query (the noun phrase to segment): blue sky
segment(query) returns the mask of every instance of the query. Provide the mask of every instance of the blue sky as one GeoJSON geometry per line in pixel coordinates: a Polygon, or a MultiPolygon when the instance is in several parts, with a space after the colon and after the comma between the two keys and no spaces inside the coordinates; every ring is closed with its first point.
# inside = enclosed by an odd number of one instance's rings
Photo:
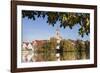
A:
{"type": "MultiPolygon", "coordinates": [[[[43,20],[43,18],[36,18],[36,20],[35,21],[31,19],[29,19],[26,17],[24,18],[22,18],[22,40],[25,42],[26,41],[41,40],[45,40],[50,38],[51,37],[55,36],[55,34],[57,26],[61,25],[60,24],[59,22],[56,23],[54,27],[50,25],[46,22],[47,20],[46,16],[43,20]]],[[[84,40],[89,40],[90,38],[91,37],[86,35],[82,38],[78,33],[78,29],[80,28],[80,25],[75,25],[72,30],[68,27],[64,29],[65,28],[60,28],[60,32],[61,36],[65,39],[70,39],[75,40],[79,39],[84,40]]]]}

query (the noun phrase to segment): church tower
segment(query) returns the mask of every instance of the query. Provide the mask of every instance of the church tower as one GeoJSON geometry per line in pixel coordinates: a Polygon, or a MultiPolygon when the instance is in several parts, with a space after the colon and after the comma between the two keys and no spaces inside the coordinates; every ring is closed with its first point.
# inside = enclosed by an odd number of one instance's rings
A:
{"type": "Polygon", "coordinates": [[[62,37],[60,35],[60,31],[59,27],[57,27],[56,32],[56,36],[55,37],[57,40],[56,53],[57,62],[58,61],[62,60],[60,59],[61,55],[61,52],[60,43],[62,39],[62,37]]]}
{"type": "Polygon", "coordinates": [[[56,30],[56,34],[55,38],[60,41],[61,41],[62,37],[60,35],[60,30],[58,26],[56,30]]]}

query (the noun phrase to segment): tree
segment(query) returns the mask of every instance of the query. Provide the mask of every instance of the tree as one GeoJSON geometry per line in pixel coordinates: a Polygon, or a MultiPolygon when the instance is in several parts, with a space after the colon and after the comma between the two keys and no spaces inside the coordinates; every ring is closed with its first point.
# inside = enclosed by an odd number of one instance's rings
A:
{"type": "Polygon", "coordinates": [[[75,49],[76,51],[74,44],[73,45],[74,42],[70,40],[67,40],[63,39],[60,43],[60,45],[63,49],[63,53],[62,58],[63,56],[63,60],[71,60],[76,59],[75,55],[76,53],[75,49]]]}
{"type": "Polygon", "coordinates": [[[85,48],[86,58],[89,59],[90,57],[90,43],[87,39],[87,41],[85,41],[85,48]]]}
{"type": "Polygon", "coordinates": [[[55,50],[56,44],[55,46],[55,41],[51,39],[51,40],[46,42],[42,47],[44,51],[43,55],[44,53],[44,57],[45,61],[52,61],[56,60],[55,54],[55,50]]]}
{"type": "Polygon", "coordinates": [[[35,20],[35,19],[40,17],[45,18],[47,17],[47,23],[50,25],[54,26],[58,20],[60,22],[60,26],[61,28],[64,27],[62,28],[70,27],[68,28],[72,29],[74,25],[78,24],[82,27],[79,28],[79,32],[78,32],[83,38],[84,35],[88,35],[90,32],[90,14],[88,13],[79,13],[65,12],[53,12],[39,11],[28,11],[30,10],[26,11],[28,10],[23,10],[22,13],[22,18],[28,17],[28,19],[32,19],[35,20]]]}
{"type": "Polygon", "coordinates": [[[77,59],[83,59],[83,58],[85,54],[82,53],[85,52],[85,42],[81,40],[77,40],[76,43],[76,50],[77,54],[75,55],[77,55],[77,59]]]}

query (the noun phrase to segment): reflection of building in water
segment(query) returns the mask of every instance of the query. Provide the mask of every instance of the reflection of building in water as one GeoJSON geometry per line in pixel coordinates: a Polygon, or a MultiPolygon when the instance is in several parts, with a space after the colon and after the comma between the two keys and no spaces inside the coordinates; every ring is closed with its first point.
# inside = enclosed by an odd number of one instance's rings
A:
{"type": "Polygon", "coordinates": [[[28,62],[32,61],[33,62],[37,61],[41,61],[42,59],[39,55],[37,51],[41,51],[41,46],[43,46],[43,44],[47,41],[45,40],[36,40],[32,41],[32,43],[28,42],[23,42],[22,47],[22,61],[24,62],[28,62]],[[39,49],[39,47],[40,47],[40,48],[39,49]]]}
{"type": "MultiPolygon", "coordinates": [[[[22,60],[23,62],[27,62],[32,60],[32,57],[36,56],[35,55],[34,50],[35,52],[35,48],[34,45],[33,47],[34,43],[23,42],[22,53],[22,60]]],[[[35,61],[34,59],[33,61],[35,61]]]]}

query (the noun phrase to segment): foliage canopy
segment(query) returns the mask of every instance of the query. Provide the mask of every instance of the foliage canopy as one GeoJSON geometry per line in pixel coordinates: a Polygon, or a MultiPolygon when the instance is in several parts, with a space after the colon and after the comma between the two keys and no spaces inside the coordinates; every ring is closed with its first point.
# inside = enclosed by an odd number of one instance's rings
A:
{"type": "Polygon", "coordinates": [[[74,27],[72,26],[78,25],[82,26],[80,27],[78,32],[80,36],[81,34],[82,38],[84,35],[89,35],[90,31],[90,14],[88,13],[79,13],[65,12],[53,12],[39,11],[29,11],[23,10],[22,12],[22,16],[23,18],[28,17],[28,19],[31,19],[36,20],[36,18],[42,17],[43,18],[47,17],[47,23],[50,25],[54,26],[58,20],[60,23],[60,28],[64,27],[62,28],[66,29],[64,28],[69,27],[71,29],[74,27]]]}

